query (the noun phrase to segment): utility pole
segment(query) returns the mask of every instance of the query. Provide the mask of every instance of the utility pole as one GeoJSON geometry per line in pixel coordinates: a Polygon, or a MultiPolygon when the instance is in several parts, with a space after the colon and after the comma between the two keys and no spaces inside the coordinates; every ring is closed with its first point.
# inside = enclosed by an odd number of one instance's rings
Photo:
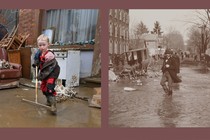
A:
{"type": "Polygon", "coordinates": [[[204,44],[204,35],[205,29],[205,25],[203,25],[202,28],[201,36],[202,38],[202,53],[205,53],[204,44]]]}
{"type": "Polygon", "coordinates": [[[201,57],[201,56],[204,52],[205,54],[204,43],[204,34],[206,26],[207,25],[203,25],[198,28],[201,28],[201,42],[200,55],[200,59],[201,57]]]}

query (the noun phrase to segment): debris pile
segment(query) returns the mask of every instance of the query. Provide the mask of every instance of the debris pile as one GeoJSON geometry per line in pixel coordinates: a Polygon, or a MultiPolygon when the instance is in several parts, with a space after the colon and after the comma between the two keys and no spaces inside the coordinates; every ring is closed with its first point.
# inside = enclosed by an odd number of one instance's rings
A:
{"type": "Polygon", "coordinates": [[[56,97],[56,101],[59,103],[65,101],[69,98],[73,98],[77,93],[74,89],[74,87],[65,87],[61,84],[57,84],[55,88],[56,93],[57,93],[56,97]]]}
{"type": "Polygon", "coordinates": [[[89,103],[89,106],[92,107],[101,108],[101,88],[94,88],[95,92],[96,90],[96,95],[95,93],[89,103]]]}
{"type": "Polygon", "coordinates": [[[109,81],[117,81],[118,77],[119,76],[115,76],[117,75],[111,70],[109,70],[109,81]]]}

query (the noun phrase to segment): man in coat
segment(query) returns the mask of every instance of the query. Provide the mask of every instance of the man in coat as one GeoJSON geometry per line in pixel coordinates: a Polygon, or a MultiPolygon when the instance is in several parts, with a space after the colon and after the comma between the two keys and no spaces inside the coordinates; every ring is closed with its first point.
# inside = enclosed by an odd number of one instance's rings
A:
{"type": "Polygon", "coordinates": [[[160,83],[160,84],[163,88],[163,89],[167,95],[172,95],[172,85],[173,83],[177,83],[181,82],[181,81],[177,75],[177,66],[178,68],[176,60],[172,57],[173,51],[169,49],[168,48],[165,52],[165,55],[162,68],[161,68],[163,73],[162,76],[160,83]],[[168,82],[168,86],[167,87],[166,82],[168,82]]]}
{"type": "Polygon", "coordinates": [[[178,75],[180,72],[180,59],[177,53],[175,51],[173,55],[173,56],[176,62],[176,69],[178,75]]]}

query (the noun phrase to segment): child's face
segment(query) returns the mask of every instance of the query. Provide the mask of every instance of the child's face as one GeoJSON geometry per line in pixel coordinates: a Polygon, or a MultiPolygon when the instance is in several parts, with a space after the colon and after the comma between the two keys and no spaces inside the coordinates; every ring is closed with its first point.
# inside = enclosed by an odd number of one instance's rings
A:
{"type": "Polygon", "coordinates": [[[47,51],[48,47],[49,47],[49,43],[47,41],[41,40],[39,41],[38,42],[38,48],[43,52],[47,51]]]}

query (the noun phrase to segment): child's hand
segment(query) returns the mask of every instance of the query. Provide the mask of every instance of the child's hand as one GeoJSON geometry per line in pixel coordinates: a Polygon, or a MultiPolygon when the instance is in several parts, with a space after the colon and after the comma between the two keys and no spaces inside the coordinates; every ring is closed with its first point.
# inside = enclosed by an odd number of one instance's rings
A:
{"type": "Polygon", "coordinates": [[[36,68],[36,64],[32,64],[32,67],[35,68],[36,68]]]}
{"type": "Polygon", "coordinates": [[[37,58],[37,61],[36,59],[32,65],[33,68],[36,68],[36,65],[38,68],[39,64],[39,60],[37,58]]]}

